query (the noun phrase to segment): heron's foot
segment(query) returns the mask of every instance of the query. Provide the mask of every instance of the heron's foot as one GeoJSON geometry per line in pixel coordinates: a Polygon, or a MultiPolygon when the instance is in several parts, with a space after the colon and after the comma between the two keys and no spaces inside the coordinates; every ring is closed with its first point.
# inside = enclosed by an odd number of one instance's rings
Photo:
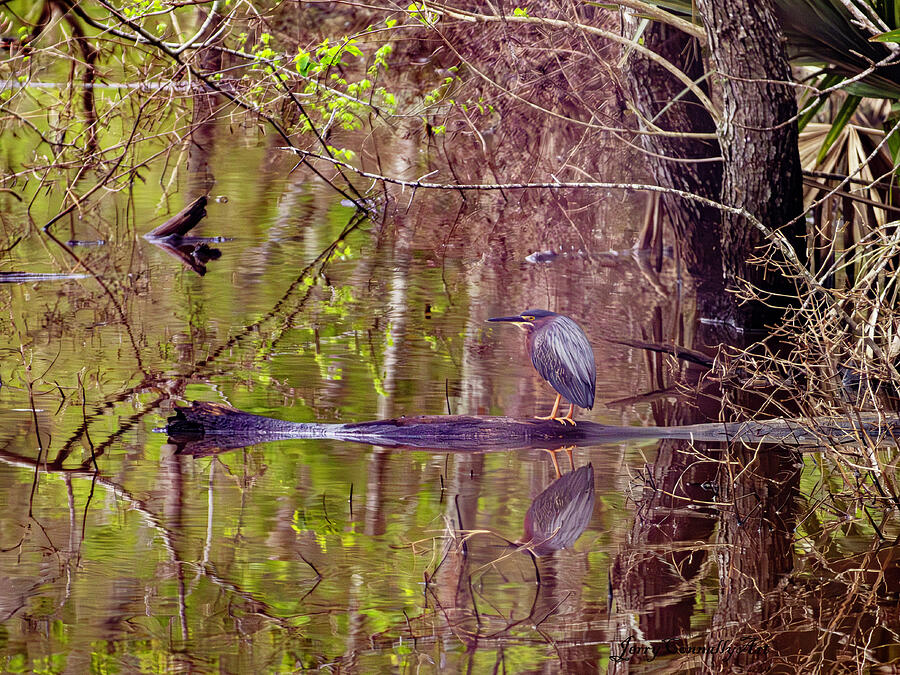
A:
{"type": "Polygon", "coordinates": [[[565,426],[568,422],[575,426],[575,421],[570,418],[564,417],[560,417],[551,415],[549,416],[536,416],[535,419],[547,421],[551,420],[559,422],[565,426]]]}

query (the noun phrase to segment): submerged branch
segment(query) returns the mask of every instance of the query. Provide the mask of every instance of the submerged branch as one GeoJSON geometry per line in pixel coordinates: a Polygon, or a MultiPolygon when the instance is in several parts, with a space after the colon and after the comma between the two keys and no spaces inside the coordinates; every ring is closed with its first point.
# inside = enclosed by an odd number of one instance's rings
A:
{"type": "Polygon", "coordinates": [[[206,216],[207,197],[205,195],[199,197],[173,216],[144,236],[149,239],[159,239],[176,236],[184,236],[206,216]]]}

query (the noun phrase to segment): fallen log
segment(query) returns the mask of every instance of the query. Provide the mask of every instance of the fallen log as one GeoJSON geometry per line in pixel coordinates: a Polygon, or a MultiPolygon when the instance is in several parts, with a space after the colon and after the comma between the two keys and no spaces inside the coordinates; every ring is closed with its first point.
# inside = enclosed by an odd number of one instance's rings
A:
{"type": "Polygon", "coordinates": [[[566,445],[577,446],[605,444],[638,439],[672,439],[694,441],[782,444],[810,450],[829,446],[861,444],[896,445],[894,434],[900,431],[900,416],[889,417],[866,414],[855,419],[823,417],[810,420],[782,419],[728,423],[711,423],[669,427],[610,426],[581,420],[575,426],[549,420],[483,416],[420,416],[342,424],[298,423],[247,413],[225,405],[195,401],[190,406],[177,408],[164,429],[184,454],[202,454],[269,441],[293,439],[328,439],[382,446],[446,450],[498,450],[518,448],[556,449],[566,445]]]}
{"type": "Polygon", "coordinates": [[[49,273],[17,272],[11,271],[9,272],[0,272],[0,284],[21,284],[34,283],[46,281],[60,281],[84,279],[91,276],[87,274],[72,273],[49,273]]]}
{"type": "Polygon", "coordinates": [[[200,196],[174,216],[144,236],[146,240],[159,247],[202,277],[207,272],[206,263],[221,257],[221,250],[211,247],[210,243],[225,241],[221,238],[186,237],[187,233],[207,215],[205,208],[208,202],[207,196],[200,196]]]}

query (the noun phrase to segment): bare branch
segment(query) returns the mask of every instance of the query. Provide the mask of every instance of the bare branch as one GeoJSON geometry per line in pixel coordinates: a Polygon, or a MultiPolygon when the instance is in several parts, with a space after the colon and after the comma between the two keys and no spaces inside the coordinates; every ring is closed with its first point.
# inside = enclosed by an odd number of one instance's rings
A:
{"type": "Polygon", "coordinates": [[[672,63],[655,52],[638,43],[605,29],[569,21],[539,17],[505,15],[501,16],[489,15],[455,9],[439,3],[429,3],[428,10],[462,21],[473,23],[519,23],[559,28],[579,30],[621,44],[627,45],[670,72],[692,92],[706,109],[717,124],[720,118],[720,113],[700,87],[689,77],[672,63]]]}

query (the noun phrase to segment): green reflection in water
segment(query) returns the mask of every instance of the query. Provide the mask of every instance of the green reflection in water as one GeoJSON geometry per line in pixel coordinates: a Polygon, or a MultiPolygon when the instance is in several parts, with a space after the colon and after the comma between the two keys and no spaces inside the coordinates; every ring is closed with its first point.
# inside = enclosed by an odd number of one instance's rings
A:
{"type": "MultiPolygon", "coordinates": [[[[8,672],[168,672],[181,671],[276,672],[340,663],[359,671],[427,667],[491,669],[500,658],[511,673],[560,659],[551,642],[573,648],[572,662],[596,662],[598,646],[575,649],[604,610],[609,551],[622,537],[604,532],[615,520],[602,508],[576,548],[539,562],[543,584],[536,586],[532,562],[524,553],[509,554],[502,539],[483,532],[467,539],[463,556],[461,528],[518,537],[531,499],[550,483],[551,468],[542,452],[482,456],[415,453],[322,442],[272,443],[201,459],[173,455],[164,435],[154,434],[175,401],[201,399],[228,403],[243,410],[298,421],[348,421],[407,414],[490,411],[529,415],[550,396],[523,366],[521,343],[511,338],[489,348],[480,303],[523,307],[515,289],[539,287],[542,272],[516,272],[487,290],[471,280],[482,255],[477,248],[444,251],[448,211],[441,198],[418,202],[425,213],[416,222],[361,222],[341,239],[354,214],[322,186],[289,174],[290,161],[271,160],[272,150],[222,128],[209,163],[218,168],[214,191],[229,201],[212,203],[196,234],[232,238],[214,245],[224,253],[201,278],[138,236],[181,207],[182,197],[163,196],[159,185],[188,181],[153,164],[129,190],[99,201],[83,215],[58,225],[62,238],[106,241],[105,246],[75,249],[112,290],[112,298],[92,279],[0,286],[0,379],[0,569],[1,669],[8,672]],[[49,469],[34,477],[37,457],[49,469]],[[407,229],[416,228],[416,241],[403,240],[407,229]],[[92,454],[101,470],[94,479],[92,454]]],[[[9,203],[6,238],[28,234],[3,260],[4,269],[70,272],[71,261],[18,223],[29,222],[23,204],[9,203]]],[[[598,502],[622,506],[618,448],[584,452],[598,469],[598,502]]],[[[60,205],[60,195],[52,191],[31,217],[50,217],[60,205]]],[[[599,385],[619,395],[627,371],[599,385]]],[[[578,266],[569,269],[564,286],[577,278],[578,266]]]]}

